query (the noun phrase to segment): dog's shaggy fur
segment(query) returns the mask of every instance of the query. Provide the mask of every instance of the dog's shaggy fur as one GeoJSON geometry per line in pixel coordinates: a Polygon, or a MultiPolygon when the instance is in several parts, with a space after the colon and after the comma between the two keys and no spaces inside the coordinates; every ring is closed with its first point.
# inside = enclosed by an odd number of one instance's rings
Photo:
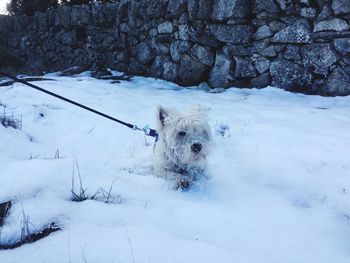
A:
{"type": "Polygon", "coordinates": [[[185,189],[189,187],[193,182],[201,177],[205,176],[206,168],[206,159],[210,152],[210,148],[212,139],[211,130],[208,123],[207,110],[198,106],[185,113],[181,113],[173,109],[167,109],[163,107],[159,107],[157,113],[157,127],[159,139],[155,146],[154,157],[154,169],[156,174],[161,177],[171,181],[173,188],[178,189],[178,188],[185,189]]]}

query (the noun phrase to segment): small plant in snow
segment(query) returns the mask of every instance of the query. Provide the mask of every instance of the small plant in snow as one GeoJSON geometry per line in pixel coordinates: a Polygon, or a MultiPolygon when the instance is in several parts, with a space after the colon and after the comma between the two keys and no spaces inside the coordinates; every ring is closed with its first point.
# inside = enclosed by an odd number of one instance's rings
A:
{"type": "Polygon", "coordinates": [[[60,159],[60,153],[58,149],[57,149],[55,154],[54,159],[60,159]]]}
{"type": "Polygon", "coordinates": [[[22,241],[26,239],[26,237],[30,236],[30,230],[29,225],[31,224],[29,216],[27,216],[24,210],[23,205],[22,206],[22,218],[23,216],[21,223],[21,236],[20,240],[22,241]]]}
{"type": "MultiPolygon", "coordinates": [[[[59,150],[57,149],[53,157],[47,157],[47,156],[40,158],[45,160],[56,159],[61,159],[61,156],[59,150]]],[[[30,152],[29,158],[30,160],[35,159],[39,159],[40,155],[41,157],[42,155],[41,153],[36,155],[34,155],[31,153],[30,152]]],[[[46,153],[45,154],[46,156],[46,153]]]]}
{"type": "Polygon", "coordinates": [[[7,217],[10,209],[12,205],[12,202],[10,201],[6,201],[8,202],[0,203],[0,226],[1,228],[4,223],[5,218],[7,217]]]}
{"type": "MultiPolygon", "coordinates": [[[[4,243],[0,241],[0,250],[14,249],[28,243],[32,243],[37,241],[45,237],[54,232],[61,230],[58,226],[54,223],[53,222],[45,226],[40,230],[35,231],[31,231],[30,226],[34,227],[30,220],[29,216],[27,216],[25,212],[22,204],[21,203],[22,209],[22,218],[21,222],[20,231],[21,235],[19,240],[10,240],[4,243]]],[[[1,233],[2,227],[1,229],[0,227],[0,235],[1,233]]]]}
{"type": "Polygon", "coordinates": [[[116,196],[112,195],[113,185],[117,178],[115,179],[114,179],[109,188],[108,191],[100,187],[97,191],[91,198],[92,200],[96,200],[104,202],[107,204],[116,203],[121,203],[121,196],[119,195],[116,196]]]}
{"type": "Polygon", "coordinates": [[[86,189],[84,189],[82,182],[79,165],[77,161],[76,160],[75,165],[73,165],[72,183],[72,187],[71,190],[72,196],[71,200],[77,202],[79,202],[84,201],[88,199],[88,197],[85,193],[86,189]],[[79,182],[79,193],[76,193],[75,190],[75,167],[76,165],[78,174],[79,182]]]}
{"type": "Polygon", "coordinates": [[[83,185],[82,179],[78,162],[76,161],[74,167],[73,165],[72,186],[71,191],[72,197],[71,195],[71,200],[75,202],[81,202],[89,199],[90,200],[94,200],[103,202],[107,204],[116,203],[121,203],[121,199],[120,194],[116,196],[112,194],[113,186],[116,180],[115,178],[109,187],[108,191],[101,187],[92,195],[88,195],[86,192],[87,189],[84,188],[83,185]],[[79,188],[78,192],[76,192],[75,187],[75,166],[76,168],[78,173],[79,183],[79,188]]]}
{"type": "Polygon", "coordinates": [[[216,127],[215,128],[215,133],[218,137],[219,136],[227,138],[231,136],[230,129],[230,127],[226,124],[223,123],[219,124],[217,123],[216,127]]]}
{"type": "Polygon", "coordinates": [[[15,129],[21,129],[22,125],[22,117],[19,118],[15,116],[14,115],[13,113],[9,114],[6,111],[6,109],[2,104],[3,108],[3,112],[0,116],[0,122],[3,126],[7,128],[7,127],[11,127],[15,129]]]}

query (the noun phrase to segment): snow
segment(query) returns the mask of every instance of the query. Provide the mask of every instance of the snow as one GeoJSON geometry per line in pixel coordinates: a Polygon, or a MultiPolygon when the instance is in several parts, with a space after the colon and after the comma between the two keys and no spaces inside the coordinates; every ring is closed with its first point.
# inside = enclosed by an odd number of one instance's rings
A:
{"type": "Polygon", "coordinates": [[[1,14],[5,14],[7,13],[6,9],[7,3],[8,5],[9,0],[0,0],[0,16],[1,14]]]}
{"type": "Polygon", "coordinates": [[[62,229],[37,242],[12,250],[0,251],[0,262],[8,263],[23,262],[73,262],[212,262],[269,263],[350,262],[350,97],[336,97],[330,98],[289,93],[275,88],[245,90],[232,88],[222,93],[211,94],[195,89],[185,89],[171,83],[150,78],[135,77],[132,81],[112,85],[109,81],[92,79],[87,73],[74,77],[59,77],[54,74],[46,75],[56,80],[36,82],[39,86],[141,127],[147,124],[154,128],[156,106],[160,104],[181,110],[196,104],[211,108],[210,115],[215,144],[208,166],[210,179],[201,181],[187,192],[170,190],[168,183],[152,174],[153,139],[142,134],[20,84],[0,88],[0,102],[6,106],[6,111],[22,117],[23,125],[22,130],[0,127],[0,201],[15,200],[1,232],[1,243],[19,238],[23,210],[29,218],[31,230],[39,229],[51,222],[57,222],[62,229]],[[114,180],[113,196],[121,195],[121,201],[110,204],[94,200],[70,202],[73,169],[77,188],[77,167],[73,168],[75,163],[79,165],[84,188],[91,196],[101,187],[108,190],[114,180]],[[54,158],[58,150],[60,159],[54,158]]]}

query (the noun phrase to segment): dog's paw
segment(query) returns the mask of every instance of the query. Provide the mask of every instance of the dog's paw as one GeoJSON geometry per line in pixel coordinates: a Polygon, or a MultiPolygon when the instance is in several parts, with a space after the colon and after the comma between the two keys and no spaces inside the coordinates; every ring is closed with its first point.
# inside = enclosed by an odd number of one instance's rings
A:
{"type": "Polygon", "coordinates": [[[189,189],[191,185],[191,182],[185,179],[183,179],[176,181],[174,184],[174,190],[178,190],[179,189],[184,191],[189,189]]]}

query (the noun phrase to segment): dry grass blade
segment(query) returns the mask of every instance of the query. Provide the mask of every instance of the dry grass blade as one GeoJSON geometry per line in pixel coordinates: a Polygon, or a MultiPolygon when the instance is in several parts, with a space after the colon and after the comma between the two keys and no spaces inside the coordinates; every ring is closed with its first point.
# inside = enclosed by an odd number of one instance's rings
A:
{"type": "Polygon", "coordinates": [[[37,241],[46,237],[52,233],[61,230],[55,223],[51,223],[51,224],[42,229],[41,231],[33,233],[30,233],[22,238],[18,241],[8,244],[0,244],[0,250],[4,250],[13,249],[17,248],[25,244],[33,243],[37,241]]]}
{"type": "Polygon", "coordinates": [[[4,223],[4,221],[7,216],[8,216],[8,213],[12,205],[11,201],[6,201],[8,202],[0,203],[0,228],[4,223]]]}
{"type": "Polygon", "coordinates": [[[6,113],[6,111],[5,107],[4,107],[2,116],[1,114],[0,117],[0,122],[3,126],[7,128],[7,127],[11,127],[15,129],[21,129],[22,125],[22,117],[16,117],[13,113],[9,115],[9,114],[6,113]]]}

